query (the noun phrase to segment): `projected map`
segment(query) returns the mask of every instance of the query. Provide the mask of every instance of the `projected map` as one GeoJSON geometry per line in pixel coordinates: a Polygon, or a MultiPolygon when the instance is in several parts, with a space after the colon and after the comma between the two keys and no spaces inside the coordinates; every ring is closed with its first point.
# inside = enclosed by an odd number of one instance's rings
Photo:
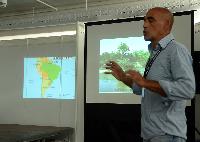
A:
{"type": "Polygon", "coordinates": [[[105,67],[105,63],[106,63],[111,60],[116,62],[125,70],[132,69],[136,70],[142,74],[143,74],[147,60],[149,56],[148,47],[149,42],[145,42],[144,37],[129,37],[125,38],[105,39],[100,40],[100,54],[99,81],[99,93],[130,93],[133,91],[132,90],[121,82],[115,79],[112,75],[103,73],[106,71],[105,67]]]}
{"type": "Polygon", "coordinates": [[[75,57],[41,57],[37,58],[25,58],[24,61],[24,83],[23,98],[42,98],[63,99],[74,99],[75,97],[75,57]]]}

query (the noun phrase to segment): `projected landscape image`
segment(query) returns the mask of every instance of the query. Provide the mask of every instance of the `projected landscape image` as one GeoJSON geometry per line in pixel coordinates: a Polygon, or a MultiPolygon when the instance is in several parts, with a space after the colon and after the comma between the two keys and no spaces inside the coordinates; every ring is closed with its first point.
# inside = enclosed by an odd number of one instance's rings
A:
{"type": "Polygon", "coordinates": [[[23,94],[23,98],[41,98],[62,99],[74,99],[75,97],[75,57],[39,57],[37,58],[25,58],[24,61],[24,83],[23,94]]]}
{"type": "Polygon", "coordinates": [[[143,74],[147,60],[149,56],[148,47],[149,42],[144,41],[144,37],[130,37],[126,38],[105,39],[100,40],[100,57],[99,78],[99,93],[131,93],[132,91],[131,89],[119,81],[115,79],[112,75],[103,73],[106,71],[105,67],[105,63],[106,63],[111,60],[117,62],[123,69],[124,70],[133,69],[138,71],[142,74],[143,74]]]}

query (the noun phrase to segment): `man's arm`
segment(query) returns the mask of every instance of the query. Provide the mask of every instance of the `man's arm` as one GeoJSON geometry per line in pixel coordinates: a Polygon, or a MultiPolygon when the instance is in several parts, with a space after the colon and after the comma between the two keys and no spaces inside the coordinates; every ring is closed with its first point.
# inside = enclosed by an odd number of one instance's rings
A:
{"type": "Polygon", "coordinates": [[[129,70],[124,72],[120,66],[115,62],[113,61],[109,61],[106,65],[106,69],[107,69],[111,70],[109,72],[105,72],[105,74],[111,74],[118,80],[122,82],[134,90],[132,91],[138,95],[141,95],[141,88],[145,88],[150,90],[156,92],[162,96],[164,96],[165,98],[166,94],[165,93],[157,81],[153,81],[144,79],[137,71],[133,70],[129,70]]]}
{"type": "Polygon", "coordinates": [[[145,78],[145,80],[141,86],[142,86],[142,87],[157,93],[164,97],[168,97],[167,96],[162,88],[159,83],[159,82],[151,80],[146,80],[145,78]]]}
{"type": "Polygon", "coordinates": [[[106,67],[104,68],[111,70],[104,73],[107,74],[111,74],[118,80],[122,82],[133,90],[133,93],[137,95],[141,95],[142,94],[142,90],[141,87],[134,83],[132,78],[129,76],[128,75],[126,71],[124,72],[123,70],[117,63],[113,61],[109,61],[106,65],[106,67]]]}
{"type": "MultiPolygon", "coordinates": [[[[192,59],[187,49],[183,47],[177,48],[179,47],[173,47],[174,50],[171,52],[170,56],[170,64],[171,68],[172,80],[165,80],[163,79],[159,80],[159,83],[165,92],[168,98],[172,100],[188,100],[193,98],[195,94],[195,79],[192,64],[192,59]]],[[[177,46],[182,46],[180,45],[179,45],[177,46]]]]}
{"type": "Polygon", "coordinates": [[[132,70],[130,70],[126,72],[127,76],[129,76],[134,82],[135,83],[142,88],[145,88],[154,92],[155,92],[161,96],[166,97],[166,95],[164,91],[160,85],[157,81],[149,80],[145,79],[139,72],[132,70]]]}
{"type": "Polygon", "coordinates": [[[132,88],[133,81],[130,77],[126,76],[126,74],[123,70],[117,63],[113,61],[108,61],[110,62],[106,63],[106,67],[104,68],[111,70],[104,73],[107,74],[111,74],[118,80],[122,82],[131,88],[132,88]]]}

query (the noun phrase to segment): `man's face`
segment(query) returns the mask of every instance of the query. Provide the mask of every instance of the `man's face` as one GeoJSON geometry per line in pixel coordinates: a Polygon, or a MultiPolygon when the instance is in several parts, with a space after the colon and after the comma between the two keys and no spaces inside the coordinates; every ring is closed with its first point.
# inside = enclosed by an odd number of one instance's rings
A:
{"type": "Polygon", "coordinates": [[[153,10],[149,10],[144,18],[144,23],[143,28],[144,28],[143,32],[144,38],[146,41],[159,41],[163,36],[165,34],[167,29],[166,28],[166,21],[163,14],[156,10],[152,9],[153,10]]]}

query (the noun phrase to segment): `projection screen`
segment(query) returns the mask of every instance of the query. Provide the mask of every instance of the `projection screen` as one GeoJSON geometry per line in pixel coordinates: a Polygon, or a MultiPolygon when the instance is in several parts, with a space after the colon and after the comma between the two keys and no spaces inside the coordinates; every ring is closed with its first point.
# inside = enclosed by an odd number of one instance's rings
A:
{"type": "MultiPolygon", "coordinates": [[[[140,96],[133,94],[131,89],[127,87],[123,84],[118,81],[111,75],[103,73],[106,71],[105,66],[106,61],[112,60],[116,61],[121,65],[123,69],[133,69],[138,70],[142,75],[149,54],[147,45],[148,46],[149,42],[143,40],[143,17],[137,17],[137,18],[96,22],[87,23],[86,26],[87,33],[86,40],[86,79],[86,103],[106,103],[129,104],[140,104],[140,96]]],[[[183,12],[181,13],[176,13],[174,17],[175,17],[174,25],[172,31],[175,39],[185,45],[191,53],[191,31],[192,27],[191,23],[192,17],[190,12],[183,12]]]]}

